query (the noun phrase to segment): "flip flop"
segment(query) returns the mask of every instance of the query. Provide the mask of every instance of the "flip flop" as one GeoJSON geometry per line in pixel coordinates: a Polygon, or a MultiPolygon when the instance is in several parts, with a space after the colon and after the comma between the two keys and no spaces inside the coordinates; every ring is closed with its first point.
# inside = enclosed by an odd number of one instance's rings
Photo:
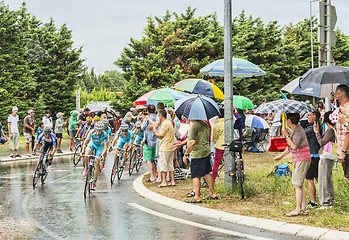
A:
{"type": "Polygon", "coordinates": [[[188,203],[202,203],[202,200],[196,200],[195,198],[193,199],[189,199],[184,202],[188,203]]]}
{"type": "Polygon", "coordinates": [[[192,197],[195,196],[195,193],[192,189],[191,191],[186,193],[187,198],[188,197],[192,197]]]}
{"type": "Polygon", "coordinates": [[[286,214],[287,217],[292,217],[296,216],[303,215],[303,211],[300,211],[298,212],[294,210],[294,211],[291,212],[286,214]]]}
{"type": "Polygon", "coordinates": [[[167,185],[158,185],[159,188],[163,188],[169,186],[167,185]]]}
{"type": "Polygon", "coordinates": [[[15,158],[15,156],[14,155],[10,155],[11,158],[15,158]]]}
{"type": "Polygon", "coordinates": [[[203,199],[204,200],[216,200],[220,198],[218,196],[212,197],[209,195],[209,196],[203,199]]]}

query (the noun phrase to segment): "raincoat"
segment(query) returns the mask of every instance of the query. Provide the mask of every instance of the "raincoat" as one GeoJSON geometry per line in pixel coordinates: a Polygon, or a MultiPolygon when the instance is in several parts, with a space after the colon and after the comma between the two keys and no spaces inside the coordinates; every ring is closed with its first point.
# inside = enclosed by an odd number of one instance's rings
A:
{"type": "Polygon", "coordinates": [[[71,111],[70,114],[71,116],[69,120],[69,129],[70,131],[74,131],[77,127],[78,124],[77,111],[73,110],[75,111],[71,111]]]}

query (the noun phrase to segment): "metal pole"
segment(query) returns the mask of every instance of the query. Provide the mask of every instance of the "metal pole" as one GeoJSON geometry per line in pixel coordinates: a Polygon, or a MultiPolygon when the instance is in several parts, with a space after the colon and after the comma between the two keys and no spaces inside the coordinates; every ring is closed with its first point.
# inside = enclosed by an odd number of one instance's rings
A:
{"type": "MultiPolygon", "coordinates": [[[[225,143],[230,144],[233,140],[234,121],[233,114],[233,85],[232,62],[232,5],[231,0],[224,0],[224,94],[225,112],[224,116],[225,122],[225,143]]],[[[225,153],[225,187],[228,191],[232,190],[233,186],[232,178],[228,175],[235,167],[235,162],[232,156],[226,148],[225,153]]]]}
{"type": "Polygon", "coordinates": [[[312,2],[318,1],[316,0],[314,1],[310,1],[310,23],[311,39],[311,66],[313,70],[314,66],[314,62],[313,49],[313,32],[312,27],[313,29],[312,22],[312,2]]]}

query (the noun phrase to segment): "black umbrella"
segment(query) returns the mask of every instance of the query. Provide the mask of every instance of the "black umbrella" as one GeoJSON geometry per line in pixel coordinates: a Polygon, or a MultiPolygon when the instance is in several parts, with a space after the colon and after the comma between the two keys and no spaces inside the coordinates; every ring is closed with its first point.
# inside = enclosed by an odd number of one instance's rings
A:
{"type": "Polygon", "coordinates": [[[304,82],[319,84],[332,84],[349,83],[349,68],[347,67],[332,65],[328,66],[325,66],[308,70],[307,72],[300,77],[300,87],[302,87],[302,83],[304,82]]]}

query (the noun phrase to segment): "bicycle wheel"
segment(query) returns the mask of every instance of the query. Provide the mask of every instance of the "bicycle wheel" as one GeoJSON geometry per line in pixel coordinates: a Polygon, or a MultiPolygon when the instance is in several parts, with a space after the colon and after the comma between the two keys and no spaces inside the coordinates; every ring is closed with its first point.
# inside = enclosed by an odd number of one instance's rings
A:
{"type": "Polygon", "coordinates": [[[41,182],[43,185],[47,177],[48,173],[44,165],[42,167],[41,182]]]}
{"type": "Polygon", "coordinates": [[[113,166],[111,176],[111,184],[113,184],[116,176],[118,175],[119,169],[119,156],[116,156],[113,166]]]}
{"type": "Polygon", "coordinates": [[[137,159],[137,155],[136,150],[133,150],[131,154],[130,153],[130,158],[129,171],[129,175],[132,175],[133,171],[134,170],[137,159]]]}
{"type": "Polygon", "coordinates": [[[81,159],[80,152],[81,154],[82,146],[79,144],[80,145],[76,146],[74,154],[73,159],[74,166],[78,166],[77,165],[81,159]]]}
{"type": "Polygon", "coordinates": [[[136,156],[137,155],[136,170],[138,173],[140,169],[142,164],[143,158],[143,154],[140,148],[137,148],[137,152],[136,156]]]}
{"type": "Polygon", "coordinates": [[[124,159],[122,155],[121,160],[119,160],[118,169],[117,173],[118,175],[118,180],[120,180],[122,176],[124,167],[123,164],[124,166],[124,159]]]}
{"type": "Polygon", "coordinates": [[[244,192],[243,187],[244,179],[244,175],[242,163],[242,160],[238,160],[236,163],[236,173],[237,181],[239,184],[240,188],[241,198],[244,199],[244,192]]]}
{"type": "Polygon", "coordinates": [[[35,169],[33,177],[33,187],[34,189],[36,185],[40,176],[40,173],[39,173],[41,170],[41,163],[39,163],[35,169]]]}
{"type": "Polygon", "coordinates": [[[84,192],[84,198],[87,198],[87,195],[90,195],[92,184],[92,180],[94,172],[94,168],[91,166],[89,166],[88,171],[86,175],[86,178],[84,192]]]}

